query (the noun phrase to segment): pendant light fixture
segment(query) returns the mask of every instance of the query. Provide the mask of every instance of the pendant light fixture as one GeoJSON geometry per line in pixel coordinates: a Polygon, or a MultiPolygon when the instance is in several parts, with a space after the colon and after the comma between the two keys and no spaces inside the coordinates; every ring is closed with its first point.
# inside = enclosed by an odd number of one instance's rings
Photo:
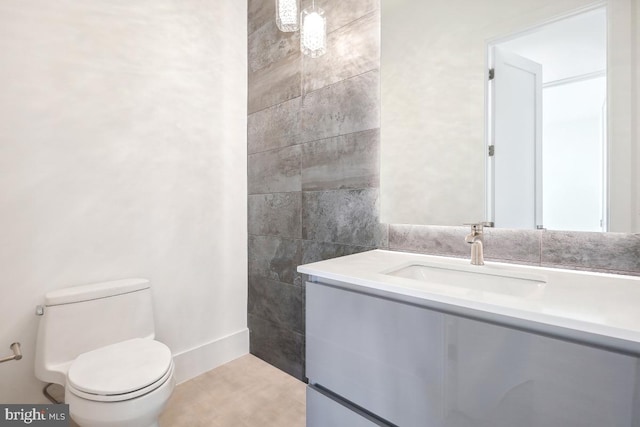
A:
{"type": "Polygon", "coordinates": [[[300,44],[302,53],[312,58],[316,58],[325,54],[327,47],[327,30],[325,14],[323,9],[315,7],[315,0],[312,0],[312,4],[311,8],[305,8],[300,14],[300,0],[276,0],[276,23],[279,30],[285,32],[293,32],[300,29],[300,44]]]}
{"type": "Polygon", "coordinates": [[[314,0],[311,8],[304,9],[301,14],[301,51],[306,55],[312,58],[316,58],[325,54],[327,42],[326,20],[323,9],[315,7],[315,0],[314,0]]]}
{"type": "Polygon", "coordinates": [[[299,30],[299,20],[298,22],[300,7],[300,0],[276,0],[276,23],[280,31],[287,32],[293,32],[299,30]]]}

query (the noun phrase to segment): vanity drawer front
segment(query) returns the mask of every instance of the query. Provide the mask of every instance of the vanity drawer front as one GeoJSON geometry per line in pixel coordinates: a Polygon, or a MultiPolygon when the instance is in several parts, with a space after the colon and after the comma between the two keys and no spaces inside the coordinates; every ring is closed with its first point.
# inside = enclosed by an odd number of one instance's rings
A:
{"type": "Polygon", "coordinates": [[[335,400],[330,398],[311,387],[307,387],[306,396],[306,427],[372,427],[385,426],[385,424],[373,421],[364,415],[350,409],[335,400]]]}
{"type": "Polygon", "coordinates": [[[429,310],[403,303],[318,283],[307,283],[307,374],[310,384],[318,385],[395,425],[409,427],[640,427],[640,358],[537,334],[429,310]]]}
{"type": "Polygon", "coordinates": [[[424,425],[425,422],[438,422],[442,416],[445,350],[444,343],[444,315],[417,307],[315,283],[306,283],[306,372],[311,384],[317,384],[349,401],[394,424],[407,427],[424,425]]]}

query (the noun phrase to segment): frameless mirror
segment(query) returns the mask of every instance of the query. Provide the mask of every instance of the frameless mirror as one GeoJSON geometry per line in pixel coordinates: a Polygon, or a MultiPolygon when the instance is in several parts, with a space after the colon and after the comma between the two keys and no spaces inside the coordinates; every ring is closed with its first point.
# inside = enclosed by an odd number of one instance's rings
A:
{"type": "Polygon", "coordinates": [[[637,109],[639,56],[635,49],[639,42],[638,25],[640,10],[635,0],[613,0],[595,3],[582,0],[454,0],[450,1],[382,0],[381,122],[381,206],[383,223],[458,225],[473,222],[492,222],[498,227],[514,228],[634,232],[640,229],[638,170],[640,156],[636,143],[638,131],[637,109]]]}

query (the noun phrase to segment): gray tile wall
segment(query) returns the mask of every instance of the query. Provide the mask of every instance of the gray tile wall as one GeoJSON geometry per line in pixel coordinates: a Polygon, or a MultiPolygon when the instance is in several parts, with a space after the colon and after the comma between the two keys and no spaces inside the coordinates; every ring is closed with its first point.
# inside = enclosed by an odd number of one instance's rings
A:
{"type": "MultiPolygon", "coordinates": [[[[466,228],[404,225],[384,225],[379,223],[379,0],[316,0],[316,4],[326,10],[329,32],[328,54],[313,60],[299,54],[299,35],[277,31],[273,0],[249,0],[249,99],[248,103],[249,233],[249,323],[252,353],[298,378],[304,378],[304,277],[295,272],[297,265],[377,248],[463,257],[470,255],[465,241],[466,228]]],[[[640,235],[488,229],[485,238],[485,255],[487,259],[547,266],[617,272],[640,275],[640,235]]],[[[311,1],[303,0],[303,8],[311,1]]]]}
{"type": "Polygon", "coordinates": [[[248,112],[249,301],[248,306],[252,353],[298,378],[304,378],[304,278],[294,271],[301,264],[388,246],[388,227],[379,223],[379,35],[378,0],[347,1],[343,0],[317,0],[316,5],[325,9],[329,20],[329,49],[326,55],[315,60],[300,55],[298,34],[285,34],[276,30],[274,0],[249,0],[249,89],[248,112]]]}

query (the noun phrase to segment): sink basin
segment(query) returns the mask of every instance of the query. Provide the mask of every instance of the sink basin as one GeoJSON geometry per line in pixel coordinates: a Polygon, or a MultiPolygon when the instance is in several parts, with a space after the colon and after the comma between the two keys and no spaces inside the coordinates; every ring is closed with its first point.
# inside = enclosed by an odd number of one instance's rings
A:
{"type": "Polygon", "coordinates": [[[517,297],[531,297],[542,292],[547,281],[544,276],[526,272],[514,271],[490,266],[456,265],[421,262],[400,267],[381,273],[386,275],[410,279],[435,284],[439,284],[467,290],[471,293],[487,292],[517,297]]]}

